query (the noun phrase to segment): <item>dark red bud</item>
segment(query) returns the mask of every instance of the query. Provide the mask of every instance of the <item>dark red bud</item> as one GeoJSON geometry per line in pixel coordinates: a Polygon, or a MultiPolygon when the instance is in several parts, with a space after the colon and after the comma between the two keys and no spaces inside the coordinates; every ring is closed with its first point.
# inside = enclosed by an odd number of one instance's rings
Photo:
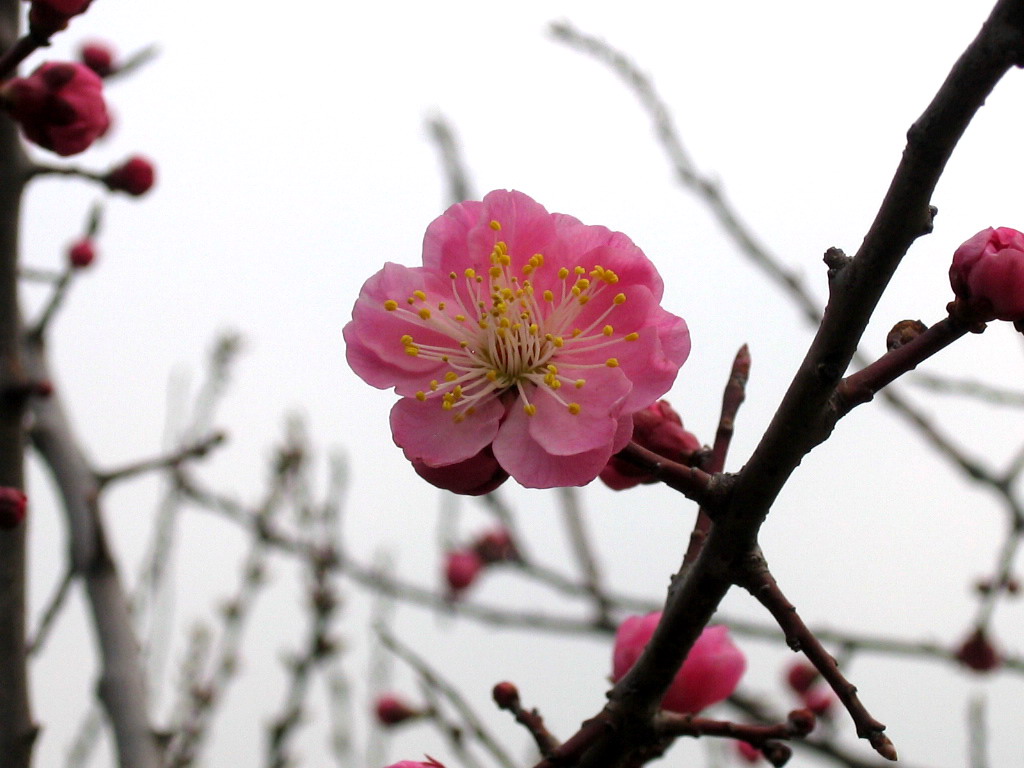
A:
{"type": "Polygon", "coordinates": [[[13,487],[0,487],[0,529],[13,529],[20,525],[26,516],[27,502],[27,497],[21,490],[13,487]]]}
{"type": "Polygon", "coordinates": [[[505,710],[515,710],[519,705],[520,698],[518,689],[513,683],[505,681],[499,683],[494,686],[492,693],[493,698],[499,707],[505,710]]]}

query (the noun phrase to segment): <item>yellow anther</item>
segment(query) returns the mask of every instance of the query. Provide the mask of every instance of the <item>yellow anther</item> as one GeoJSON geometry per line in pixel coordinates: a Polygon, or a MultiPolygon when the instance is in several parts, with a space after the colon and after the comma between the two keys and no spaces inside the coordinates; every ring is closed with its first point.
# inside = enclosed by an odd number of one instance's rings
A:
{"type": "Polygon", "coordinates": [[[395,311],[399,306],[397,302],[393,300],[386,300],[384,303],[384,308],[388,311],[395,311]]]}
{"type": "Polygon", "coordinates": [[[409,345],[413,343],[413,336],[406,334],[400,338],[400,342],[404,345],[409,345]]]}
{"type": "Polygon", "coordinates": [[[551,341],[556,348],[560,348],[564,345],[564,341],[563,337],[559,336],[554,336],[551,341]]]}
{"type": "Polygon", "coordinates": [[[501,292],[502,297],[506,300],[511,300],[515,295],[513,291],[509,288],[504,288],[501,292]]]}
{"type": "Polygon", "coordinates": [[[457,314],[454,319],[458,322],[465,322],[467,318],[466,317],[466,316],[461,314],[457,314]]]}
{"type": "Polygon", "coordinates": [[[539,335],[539,326],[535,323],[530,323],[529,330],[532,335],[539,335]]]}
{"type": "Polygon", "coordinates": [[[486,319],[480,319],[482,320],[478,321],[478,326],[483,330],[487,330],[485,329],[489,328],[489,324],[486,319]]]}
{"type": "Polygon", "coordinates": [[[569,274],[569,270],[563,267],[559,269],[558,275],[559,279],[563,280],[567,278],[569,274]]]}
{"type": "Polygon", "coordinates": [[[469,407],[464,410],[465,417],[466,416],[472,416],[475,412],[475,408],[473,407],[469,407]]]}
{"type": "Polygon", "coordinates": [[[499,327],[496,332],[500,339],[507,339],[507,331],[505,327],[499,327]]]}
{"type": "Polygon", "coordinates": [[[439,382],[436,380],[432,380],[429,385],[431,390],[432,391],[436,391],[439,387],[439,382]]]}
{"type": "Polygon", "coordinates": [[[409,305],[410,305],[414,304],[415,300],[414,297],[408,297],[406,300],[409,305]]]}
{"type": "Polygon", "coordinates": [[[523,274],[528,275],[533,271],[534,267],[533,265],[528,263],[522,267],[523,274]]]}
{"type": "Polygon", "coordinates": [[[635,332],[625,335],[624,340],[628,342],[635,341],[639,339],[639,333],[635,332]]]}
{"type": "Polygon", "coordinates": [[[489,269],[489,273],[492,278],[499,278],[502,274],[502,270],[500,266],[495,265],[489,269]]]}
{"type": "Polygon", "coordinates": [[[446,382],[452,382],[456,380],[459,376],[453,371],[449,371],[445,374],[444,378],[446,382]]]}
{"type": "Polygon", "coordinates": [[[483,277],[479,275],[476,275],[475,278],[474,278],[477,283],[482,283],[483,281],[483,277]]]}
{"type": "Polygon", "coordinates": [[[427,297],[424,291],[420,290],[413,291],[413,296],[421,301],[425,301],[427,297]]]}
{"type": "Polygon", "coordinates": [[[543,254],[538,252],[533,255],[530,260],[536,266],[541,266],[544,262],[544,258],[543,254]]]}
{"type": "Polygon", "coordinates": [[[617,275],[614,271],[610,270],[605,270],[602,275],[601,278],[605,283],[610,285],[617,283],[619,279],[617,275]]]}
{"type": "Polygon", "coordinates": [[[548,364],[546,368],[547,372],[548,371],[552,374],[556,374],[559,372],[558,371],[557,367],[553,364],[548,364]]]}
{"type": "Polygon", "coordinates": [[[578,297],[578,302],[581,306],[586,304],[590,299],[591,297],[588,295],[582,295],[578,297]]]}
{"type": "Polygon", "coordinates": [[[574,269],[575,274],[579,275],[583,275],[586,274],[586,269],[581,266],[576,266],[574,269]]]}
{"type": "Polygon", "coordinates": [[[582,294],[581,288],[577,285],[576,285],[571,288],[571,291],[574,296],[578,297],[582,294]]]}
{"type": "Polygon", "coordinates": [[[613,357],[608,359],[605,364],[608,368],[615,368],[619,366],[619,363],[617,359],[613,357]]]}
{"type": "Polygon", "coordinates": [[[461,385],[456,385],[453,389],[452,394],[455,400],[460,400],[463,396],[463,391],[461,385]]]}
{"type": "Polygon", "coordinates": [[[576,282],[576,286],[582,290],[586,290],[590,285],[590,280],[585,278],[581,278],[576,282]]]}
{"type": "Polygon", "coordinates": [[[465,349],[469,346],[469,342],[463,340],[459,342],[460,348],[465,349]]]}
{"type": "Polygon", "coordinates": [[[447,363],[449,360],[449,356],[445,354],[441,354],[441,361],[447,363]]]}
{"type": "Polygon", "coordinates": [[[418,313],[421,319],[427,320],[431,317],[431,313],[428,308],[424,307],[418,313]]]}
{"type": "Polygon", "coordinates": [[[458,412],[453,418],[453,422],[457,424],[461,423],[465,420],[466,416],[466,412],[458,412]]]}
{"type": "Polygon", "coordinates": [[[552,291],[546,289],[543,294],[544,300],[548,302],[553,302],[554,297],[552,291]]]}
{"type": "Polygon", "coordinates": [[[498,259],[499,263],[505,266],[510,265],[511,260],[510,256],[506,253],[500,254],[498,259]]]}
{"type": "Polygon", "coordinates": [[[604,268],[600,265],[595,265],[594,269],[589,273],[593,277],[601,278],[605,272],[604,268]]]}
{"type": "Polygon", "coordinates": [[[620,293],[615,296],[613,300],[614,304],[619,305],[626,303],[626,296],[624,293],[620,293]]]}
{"type": "Polygon", "coordinates": [[[501,231],[501,226],[499,222],[495,220],[491,220],[489,225],[492,230],[497,231],[501,231]]]}
{"type": "Polygon", "coordinates": [[[614,331],[613,327],[610,325],[605,325],[601,333],[605,336],[611,336],[614,331]]]}
{"type": "Polygon", "coordinates": [[[504,328],[510,328],[511,324],[508,318],[504,316],[502,316],[499,321],[499,327],[504,328]]]}
{"type": "Polygon", "coordinates": [[[581,407],[578,403],[568,403],[568,409],[569,413],[573,415],[577,415],[580,413],[581,407]]]}
{"type": "Polygon", "coordinates": [[[571,336],[573,338],[575,338],[581,335],[583,331],[578,328],[576,328],[572,331],[571,336]]]}
{"type": "Polygon", "coordinates": [[[585,379],[579,379],[575,381],[575,387],[576,389],[580,389],[584,387],[585,383],[585,379]]]}
{"type": "Polygon", "coordinates": [[[497,241],[495,245],[495,249],[498,253],[502,254],[506,254],[508,251],[508,247],[506,241],[497,241]]]}
{"type": "Polygon", "coordinates": [[[464,273],[465,277],[472,279],[476,277],[476,273],[474,269],[470,268],[467,268],[464,273]]]}
{"type": "Polygon", "coordinates": [[[419,349],[413,345],[407,345],[405,349],[406,354],[410,356],[418,356],[419,352],[419,349]]]}
{"type": "Polygon", "coordinates": [[[498,374],[496,370],[490,369],[486,374],[487,379],[493,382],[497,380],[498,374]]]}
{"type": "Polygon", "coordinates": [[[425,392],[421,391],[417,391],[415,395],[416,399],[422,402],[426,400],[427,396],[425,392]]]}
{"type": "Polygon", "coordinates": [[[454,280],[457,279],[457,275],[453,270],[449,275],[450,279],[454,280]]]}
{"type": "Polygon", "coordinates": [[[535,415],[537,408],[535,404],[530,403],[524,406],[524,412],[529,416],[535,415]]]}
{"type": "Polygon", "coordinates": [[[442,409],[448,411],[452,410],[453,406],[452,402],[446,400],[442,402],[442,409]]]}
{"type": "Polygon", "coordinates": [[[445,302],[439,302],[438,304],[438,308],[439,310],[443,310],[447,307],[446,306],[445,302]]]}

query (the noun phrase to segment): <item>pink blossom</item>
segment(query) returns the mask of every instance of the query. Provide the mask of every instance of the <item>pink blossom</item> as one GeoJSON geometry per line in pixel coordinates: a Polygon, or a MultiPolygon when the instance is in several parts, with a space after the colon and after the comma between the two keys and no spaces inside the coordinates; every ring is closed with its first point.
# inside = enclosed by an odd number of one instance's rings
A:
{"type": "Polygon", "coordinates": [[[813,686],[801,694],[803,705],[815,715],[824,717],[828,717],[837,702],[837,697],[831,687],[826,684],[819,684],[813,686]]]}
{"type": "Polygon", "coordinates": [[[595,478],[611,456],[626,445],[633,430],[631,414],[650,405],[670,388],[691,347],[686,322],[659,307],[664,285],[654,266],[625,235],[560,214],[552,214],[521,192],[498,190],[483,199],[454,205],[427,228],[422,267],[410,268],[390,263],[365,283],[344,331],[349,365],[371,386],[394,389],[401,398],[392,409],[390,421],[394,440],[417,467],[445,468],[477,459],[488,446],[498,466],[526,487],[542,488],[586,484],[595,478]]]}
{"type": "MultiPolygon", "coordinates": [[[[745,670],[746,662],[742,653],[732,642],[724,625],[707,626],[693,646],[672,682],[661,703],[663,709],[683,714],[694,714],[732,694],[745,670]]],[[[661,618],[661,611],[641,616],[632,616],[623,621],[616,634],[613,656],[613,681],[618,682],[637,661],[653,634],[661,618]]]]}
{"type": "Polygon", "coordinates": [[[1014,229],[1001,227],[983,230],[964,242],[955,252],[949,273],[951,284],[959,302],[964,303],[972,315],[978,315],[983,320],[997,319],[1011,321],[1024,320],[1024,234],[1014,229]]]}
{"type": "Polygon", "coordinates": [[[110,122],[103,96],[102,81],[95,73],[83,64],[66,62],[49,62],[42,65],[27,78],[14,78],[3,86],[2,97],[13,118],[19,123],[26,137],[31,141],[62,156],[68,156],[82,152],[107,130],[110,122]]]}
{"type": "MultiPolygon", "coordinates": [[[[633,414],[634,429],[632,439],[636,443],[675,462],[687,464],[701,447],[700,441],[691,433],[684,429],[681,418],[666,400],[660,400],[633,414]]],[[[634,487],[639,484],[655,482],[653,476],[629,463],[613,456],[599,475],[602,481],[614,490],[622,490],[634,487]]]]}

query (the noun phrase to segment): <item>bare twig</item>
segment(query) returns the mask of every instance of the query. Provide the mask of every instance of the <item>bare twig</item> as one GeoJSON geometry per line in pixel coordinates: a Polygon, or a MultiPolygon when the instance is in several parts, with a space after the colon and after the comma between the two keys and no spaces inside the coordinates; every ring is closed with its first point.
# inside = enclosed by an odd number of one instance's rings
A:
{"type": "Polygon", "coordinates": [[[611,627],[616,626],[610,617],[611,600],[603,591],[599,569],[596,558],[586,533],[583,516],[579,506],[579,496],[575,488],[558,488],[562,514],[568,533],[583,578],[583,587],[592,598],[596,610],[595,624],[611,627]]]}
{"type": "Polygon", "coordinates": [[[465,168],[458,142],[451,124],[444,116],[439,114],[427,120],[427,126],[430,134],[436,145],[440,155],[444,175],[448,183],[448,191],[447,200],[449,205],[472,199],[473,193],[465,168]]]}

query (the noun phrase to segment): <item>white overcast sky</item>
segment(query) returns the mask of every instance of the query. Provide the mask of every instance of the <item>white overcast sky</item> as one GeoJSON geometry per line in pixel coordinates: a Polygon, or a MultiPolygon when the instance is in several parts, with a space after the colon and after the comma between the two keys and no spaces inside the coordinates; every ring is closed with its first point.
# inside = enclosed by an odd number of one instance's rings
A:
{"type": "MultiPolygon", "coordinates": [[[[186,0],[96,0],[94,8],[32,63],[67,56],[83,38],[108,38],[123,52],[159,44],[160,57],[136,77],[110,85],[115,131],[78,161],[99,169],[135,151],[151,155],[159,166],[159,186],[146,200],[111,200],[96,266],[78,282],[55,326],[52,345],[62,391],[96,464],[106,467],[160,450],[171,374],[186,372],[197,382],[211,341],[221,328],[238,328],[247,344],[222,415],[233,442],[210,465],[205,475],[245,499],[258,498],[270,449],[289,411],[302,411],[321,454],[341,447],[351,464],[348,540],[359,555],[393,551],[403,575],[429,583],[437,577],[435,531],[440,495],[417,480],[386,429],[393,395],[366,387],[345,366],[341,335],[361,283],[387,260],[416,265],[424,228],[444,209],[446,189],[423,121],[440,112],[457,128],[475,189],[519,188],[549,208],[628,233],[666,277],[666,305],[690,324],[694,349],[669,397],[701,439],[710,442],[731,357],[749,342],[754,361],[748,399],[739,419],[731,468],[738,468],[757,442],[811,338],[794,308],[741,257],[698,203],[678,187],[635,99],[607,69],[551,40],[547,23],[563,18],[625,50],[654,78],[700,168],[717,177],[757,232],[824,297],[826,247],[856,251],[899,159],[906,132],[984,19],[987,3],[872,0],[854,4],[826,0],[682,2],[359,3],[247,4],[186,0]]],[[[903,424],[871,405],[856,413],[799,469],[764,530],[763,544],[784,589],[812,623],[951,643],[967,629],[973,606],[969,584],[993,564],[1005,521],[989,497],[963,487],[903,424]]],[[[866,349],[880,351],[888,327],[904,317],[938,321],[950,296],[946,272],[955,245],[986,225],[1024,226],[1020,132],[1024,79],[1015,71],[1005,79],[972,126],[936,193],[937,229],[914,246],[867,336],[866,349]]],[[[397,627],[456,680],[512,746],[525,752],[524,735],[487,708],[490,685],[511,678],[562,737],[599,708],[610,663],[608,643],[490,632],[404,608],[397,627]]],[[[965,764],[965,702],[976,692],[988,696],[994,765],[1021,760],[1020,678],[984,683],[939,665],[866,657],[853,664],[854,679],[908,761],[946,768],[965,764]]],[[[628,591],[658,598],[678,560],[694,510],[657,488],[619,496],[595,486],[583,493],[608,576],[628,591]]],[[[253,765],[259,760],[265,719],[280,708],[279,650],[299,641],[294,618],[300,590],[286,561],[278,563],[274,590],[257,615],[241,685],[232,694],[207,765],[253,765]]],[[[51,652],[35,670],[40,765],[58,765],[93,675],[93,644],[77,604],[59,626],[51,652]]],[[[196,514],[182,536],[173,620],[180,635],[233,585],[243,539],[196,514]]],[[[26,205],[25,260],[31,265],[56,266],[99,192],[78,182],[44,180],[34,185],[26,205]]],[[[956,400],[922,399],[963,445],[1002,464],[1023,432],[1018,412],[988,412],[956,400]]],[[[928,369],[981,376],[1009,387],[1022,381],[1021,346],[1004,327],[944,352],[928,369]]],[[[130,576],[143,551],[159,485],[152,481],[111,495],[105,513],[130,576]]],[[[65,533],[45,499],[33,508],[33,599],[38,606],[62,568],[65,533]]],[[[556,565],[571,569],[549,494],[509,489],[534,546],[556,565]]],[[[349,587],[342,631],[358,703],[365,697],[367,600],[349,587]]],[[[750,641],[749,690],[781,698],[778,676],[786,652],[750,641]]],[[[480,591],[481,600],[559,609],[559,603],[495,575],[480,591]]],[[[392,758],[448,757],[445,746],[419,732],[399,739],[392,758]]],[[[1024,617],[1013,604],[1001,606],[996,623],[1000,640],[1017,649],[1024,617]]],[[[300,748],[311,766],[328,765],[320,732],[313,728],[300,748]]],[[[726,600],[731,615],[759,617],[754,601],[739,593],[726,600]]],[[[480,528],[486,518],[464,503],[466,531],[480,528]]],[[[413,693],[412,677],[399,672],[398,682],[413,693]]]]}

